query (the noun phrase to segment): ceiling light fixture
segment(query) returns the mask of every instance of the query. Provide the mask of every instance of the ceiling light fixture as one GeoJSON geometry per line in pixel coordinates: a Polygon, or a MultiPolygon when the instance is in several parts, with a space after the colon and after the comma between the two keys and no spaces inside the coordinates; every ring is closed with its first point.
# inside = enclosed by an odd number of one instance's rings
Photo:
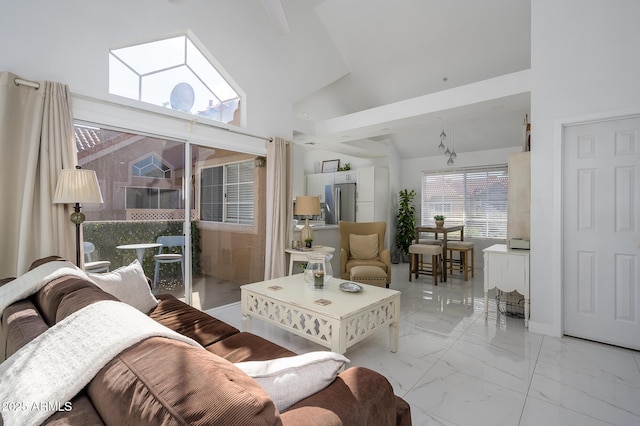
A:
{"type": "Polygon", "coordinates": [[[440,143],[438,146],[438,150],[444,153],[445,156],[448,157],[447,161],[447,165],[453,165],[454,161],[457,157],[453,143],[453,126],[451,126],[449,130],[450,136],[449,138],[450,144],[446,144],[447,139],[447,135],[445,131],[443,125],[443,129],[440,134],[440,143]]]}
{"type": "Polygon", "coordinates": [[[457,158],[457,155],[455,151],[455,147],[454,145],[455,139],[454,135],[455,136],[453,129],[453,125],[452,125],[450,130],[451,136],[451,142],[452,150],[450,156],[451,159],[454,160],[457,158]]]}
{"type": "Polygon", "coordinates": [[[445,150],[445,148],[444,141],[445,141],[447,136],[443,129],[440,135],[440,143],[438,147],[438,150],[442,152],[446,151],[445,150]]]}

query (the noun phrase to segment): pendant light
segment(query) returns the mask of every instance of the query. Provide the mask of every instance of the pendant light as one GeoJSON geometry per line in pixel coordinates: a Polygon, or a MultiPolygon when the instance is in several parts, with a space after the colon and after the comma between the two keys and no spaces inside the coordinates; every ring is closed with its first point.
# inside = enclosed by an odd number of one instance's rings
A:
{"type": "Polygon", "coordinates": [[[442,152],[446,149],[445,148],[444,141],[445,141],[447,136],[443,129],[440,135],[440,143],[438,147],[438,150],[442,152]]]}
{"type": "Polygon", "coordinates": [[[457,158],[457,155],[455,151],[455,147],[454,144],[455,140],[454,136],[455,136],[453,129],[453,125],[452,125],[450,130],[451,136],[451,140],[452,150],[450,156],[451,159],[454,160],[457,158]]]}
{"type": "MultiPolygon", "coordinates": [[[[440,136],[441,137],[441,141],[443,142],[445,141],[447,136],[443,128],[442,132],[440,136]]],[[[446,156],[450,156],[451,152],[448,145],[447,144],[444,154],[446,156]]]]}

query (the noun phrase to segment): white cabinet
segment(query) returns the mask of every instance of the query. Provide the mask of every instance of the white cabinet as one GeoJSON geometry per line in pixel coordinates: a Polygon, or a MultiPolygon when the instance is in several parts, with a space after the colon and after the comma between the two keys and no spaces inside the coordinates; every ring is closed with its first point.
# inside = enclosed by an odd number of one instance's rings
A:
{"type": "Polygon", "coordinates": [[[507,227],[507,235],[508,241],[514,238],[518,238],[526,240],[530,240],[530,205],[531,195],[530,158],[531,151],[526,152],[510,153],[508,157],[508,204],[507,227]]]}
{"type": "Polygon", "coordinates": [[[389,223],[389,177],[387,168],[375,167],[370,167],[357,170],[356,220],[359,222],[382,221],[389,223]]]}
{"type": "Polygon", "coordinates": [[[495,288],[505,292],[516,291],[524,296],[524,304],[525,326],[528,326],[529,314],[529,250],[509,250],[505,244],[495,244],[483,250],[484,258],[484,282],[485,304],[485,319],[488,315],[488,290],[495,288]]]}
{"type": "Polygon", "coordinates": [[[375,187],[376,189],[375,180],[376,168],[369,168],[361,169],[357,170],[357,202],[369,201],[373,202],[375,198],[375,187]]]}
{"type": "Polygon", "coordinates": [[[358,175],[356,170],[351,170],[347,171],[343,171],[334,173],[334,183],[336,184],[349,183],[357,183],[357,177],[358,175]]]}
{"type": "Polygon", "coordinates": [[[335,173],[321,173],[319,174],[312,174],[306,176],[306,195],[311,196],[318,196],[321,203],[325,203],[325,185],[333,185],[335,181],[334,178],[335,173]]]}
{"type": "Polygon", "coordinates": [[[374,202],[356,202],[356,222],[371,222],[375,221],[375,206],[374,202]]]}

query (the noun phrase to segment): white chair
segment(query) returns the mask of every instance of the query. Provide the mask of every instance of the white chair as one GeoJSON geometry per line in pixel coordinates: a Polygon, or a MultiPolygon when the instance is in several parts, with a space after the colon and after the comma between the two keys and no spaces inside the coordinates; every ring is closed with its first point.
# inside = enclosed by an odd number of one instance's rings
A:
{"type": "Polygon", "coordinates": [[[184,280],[184,263],[185,241],[185,236],[161,236],[157,238],[156,242],[163,245],[158,248],[158,254],[154,256],[155,262],[155,267],[153,285],[153,289],[156,289],[159,273],[159,269],[161,264],[180,262],[183,280],[184,280]],[[165,253],[165,249],[172,248],[178,247],[181,248],[181,253],[169,252],[171,253],[165,253]]]}
{"type": "Polygon", "coordinates": [[[110,261],[93,261],[91,255],[95,250],[95,246],[92,242],[83,242],[84,256],[85,254],[84,271],[94,273],[103,272],[109,272],[110,261]]]}

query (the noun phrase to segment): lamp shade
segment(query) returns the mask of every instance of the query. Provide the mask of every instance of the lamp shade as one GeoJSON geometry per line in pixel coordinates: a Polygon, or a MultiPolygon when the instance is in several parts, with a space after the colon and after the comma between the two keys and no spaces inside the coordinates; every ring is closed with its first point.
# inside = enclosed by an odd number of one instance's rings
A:
{"type": "Polygon", "coordinates": [[[103,200],[95,171],[77,168],[75,169],[63,169],[60,173],[53,199],[53,203],[62,204],[85,203],[103,203],[103,200]]]}
{"type": "Polygon", "coordinates": [[[297,196],[296,199],[294,215],[319,215],[321,211],[320,210],[320,204],[318,196],[297,196]]]}

